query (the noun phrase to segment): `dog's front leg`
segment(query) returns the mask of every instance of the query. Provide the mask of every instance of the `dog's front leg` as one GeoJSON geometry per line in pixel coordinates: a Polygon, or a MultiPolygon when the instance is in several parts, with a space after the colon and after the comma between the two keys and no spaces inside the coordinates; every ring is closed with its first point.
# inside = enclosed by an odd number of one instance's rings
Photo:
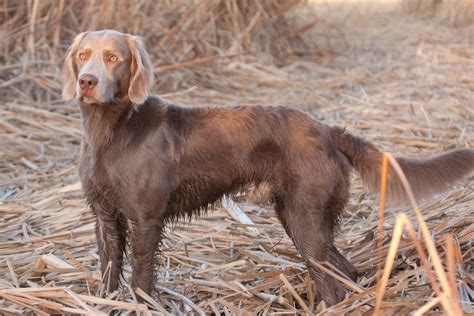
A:
{"type": "Polygon", "coordinates": [[[126,245],[126,223],[123,217],[120,213],[107,210],[98,205],[94,205],[92,208],[96,215],[96,234],[98,249],[100,257],[100,264],[106,292],[112,292],[118,289],[119,281],[119,277],[122,271],[123,259],[123,255],[126,245]]]}
{"type": "Polygon", "coordinates": [[[151,293],[154,289],[155,275],[155,258],[158,252],[164,224],[162,222],[154,220],[139,220],[137,221],[130,221],[130,225],[132,256],[132,264],[133,268],[132,279],[132,287],[136,288],[140,288],[147,293],[151,293]]]}

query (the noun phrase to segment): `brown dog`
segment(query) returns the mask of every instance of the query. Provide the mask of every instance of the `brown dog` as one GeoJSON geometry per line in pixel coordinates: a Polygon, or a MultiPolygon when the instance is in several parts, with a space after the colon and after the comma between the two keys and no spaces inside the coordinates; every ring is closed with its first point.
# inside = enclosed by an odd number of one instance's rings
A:
{"type": "MultiPolygon", "coordinates": [[[[110,290],[117,290],[127,238],[130,242],[133,268],[132,286],[151,292],[154,282],[154,262],[165,223],[178,217],[195,213],[219,199],[222,195],[235,192],[250,184],[269,183],[278,217],[300,253],[317,285],[317,298],[333,305],[344,298],[344,288],[331,277],[308,264],[309,259],[329,261],[352,279],[356,279],[357,271],[339,252],[333,244],[333,231],[349,196],[349,174],[351,166],[358,171],[367,185],[374,190],[378,189],[382,154],[372,145],[347,133],[341,128],[326,126],[295,110],[282,107],[184,108],[171,105],[156,97],[147,97],[152,78],[152,66],[141,42],[137,37],[109,30],[79,34],[68,51],[65,64],[65,81],[63,95],[66,100],[76,98],[79,102],[84,132],[79,171],[85,195],[97,219],[96,231],[102,271],[112,262],[109,280],[110,290]]],[[[418,198],[440,190],[448,184],[468,174],[474,167],[474,151],[469,149],[455,151],[429,159],[418,160],[398,159],[418,198]]],[[[393,198],[404,198],[399,182],[393,176],[388,184],[393,198]]]]}

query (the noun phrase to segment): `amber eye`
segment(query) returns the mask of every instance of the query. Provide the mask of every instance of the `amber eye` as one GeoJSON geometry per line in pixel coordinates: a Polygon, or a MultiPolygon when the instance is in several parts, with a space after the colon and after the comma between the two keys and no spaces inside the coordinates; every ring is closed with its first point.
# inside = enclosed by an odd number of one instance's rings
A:
{"type": "Polygon", "coordinates": [[[79,59],[81,60],[85,60],[86,59],[86,55],[84,53],[80,53],[79,55],[79,59]]]}
{"type": "Polygon", "coordinates": [[[118,60],[117,56],[113,55],[110,55],[109,57],[109,61],[112,62],[116,62],[118,60]]]}

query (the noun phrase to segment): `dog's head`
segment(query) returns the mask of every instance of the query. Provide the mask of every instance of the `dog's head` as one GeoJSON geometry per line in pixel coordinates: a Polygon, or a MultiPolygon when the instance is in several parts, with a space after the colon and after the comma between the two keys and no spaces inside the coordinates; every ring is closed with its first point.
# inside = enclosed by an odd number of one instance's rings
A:
{"type": "Polygon", "coordinates": [[[153,69],[148,55],[140,38],[130,35],[111,30],[104,30],[92,32],[85,32],[77,35],[67,53],[64,68],[64,82],[62,95],[65,100],[76,98],[81,102],[89,104],[104,104],[112,102],[129,102],[133,104],[140,104],[144,102],[149,92],[153,79],[153,69]]]}

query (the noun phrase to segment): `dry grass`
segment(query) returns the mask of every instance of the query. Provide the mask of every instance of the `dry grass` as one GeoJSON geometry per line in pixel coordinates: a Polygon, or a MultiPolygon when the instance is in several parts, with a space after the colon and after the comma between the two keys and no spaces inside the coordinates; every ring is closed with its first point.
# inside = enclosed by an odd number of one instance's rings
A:
{"type": "Polygon", "coordinates": [[[470,0],[402,0],[402,4],[405,11],[423,16],[423,15],[433,17],[437,20],[448,25],[459,27],[465,26],[474,23],[474,2],[470,0]]]}
{"type": "MultiPolygon", "coordinates": [[[[199,71],[196,67],[209,65],[221,61],[224,57],[245,54],[264,55],[271,63],[276,59],[281,59],[293,54],[307,51],[308,47],[300,35],[309,27],[306,23],[299,28],[295,28],[288,13],[304,1],[299,0],[281,1],[232,0],[178,1],[139,1],[135,2],[111,0],[97,1],[31,1],[13,1],[3,0],[4,11],[0,18],[2,25],[2,38],[7,39],[2,45],[5,64],[20,64],[19,67],[44,71],[49,68],[51,77],[58,78],[57,72],[64,50],[78,32],[97,29],[112,28],[144,37],[149,48],[159,79],[156,88],[160,90],[175,90],[179,88],[188,88],[195,84],[205,85],[207,73],[199,71]]],[[[59,87],[46,79],[44,85],[54,91],[59,87]]],[[[41,79],[25,77],[17,80],[41,79]]],[[[10,73],[6,78],[14,77],[15,73],[10,73]]]]}
{"type": "MultiPolygon", "coordinates": [[[[327,14],[319,16],[300,2],[293,7],[275,6],[272,1],[246,1],[248,7],[244,10],[240,1],[160,1],[156,10],[148,1],[138,1],[127,8],[117,7],[114,2],[12,1],[1,2],[0,129],[0,314],[23,314],[27,312],[95,314],[108,313],[113,309],[123,311],[142,310],[144,314],[182,313],[249,314],[314,312],[355,315],[374,312],[378,279],[377,267],[385,263],[384,257],[378,257],[376,248],[380,218],[378,202],[366,193],[357,177],[353,180],[352,198],[342,219],[337,245],[359,269],[361,276],[356,284],[342,279],[349,293],[345,301],[333,307],[315,306],[312,297],[315,284],[310,281],[301,259],[285,234],[270,206],[261,207],[238,199],[238,204],[250,218],[256,231],[232,219],[223,208],[218,207],[205,218],[169,227],[159,275],[160,297],[147,298],[143,293],[132,293],[126,281],[120,292],[100,299],[104,286],[101,282],[94,236],[94,219],[84,204],[75,168],[81,133],[77,108],[60,100],[60,67],[64,50],[79,30],[109,27],[142,35],[155,63],[158,81],[153,90],[169,100],[183,104],[284,104],[297,107],[330,124],[344,125],[396,155],[423,156],[439,153],[457,147],[472,147],[474,133],[473,90],[473,27],[453,30],[444,26],[392,14],[388,25],[386,15],[373,15],[371,20],[356,12],[344,17],[343,23],[327,14]],[[304,23],[292,15],[292,9],[305,14],[304,23]],[[137,304],[136,295],[144,296],[146,304],[137,304]]],[[[381,311],[385,314],[405,314],[418,309],[450,311],[443,306],[446,289],[438,270],[427,273],[424,251],[427,235],[412,234],[421,225],[411,208],[388,209],[383,223],[383,253],[398,242],[398,252],[392,248],[389,254],[394,257],[392,273],[388,275],[381,311]]],[[[448,287],[465,312],[472,312],[472,250],[474,227],[472,177],[448,192],[422,205],[421,212],[447,275],[448,287]]],[[[437,259],[431,249],[429,259],[432,265],[437,259]]],[[[130,269],[127,265],[125,277],[130,278],[130,269]]]]}

